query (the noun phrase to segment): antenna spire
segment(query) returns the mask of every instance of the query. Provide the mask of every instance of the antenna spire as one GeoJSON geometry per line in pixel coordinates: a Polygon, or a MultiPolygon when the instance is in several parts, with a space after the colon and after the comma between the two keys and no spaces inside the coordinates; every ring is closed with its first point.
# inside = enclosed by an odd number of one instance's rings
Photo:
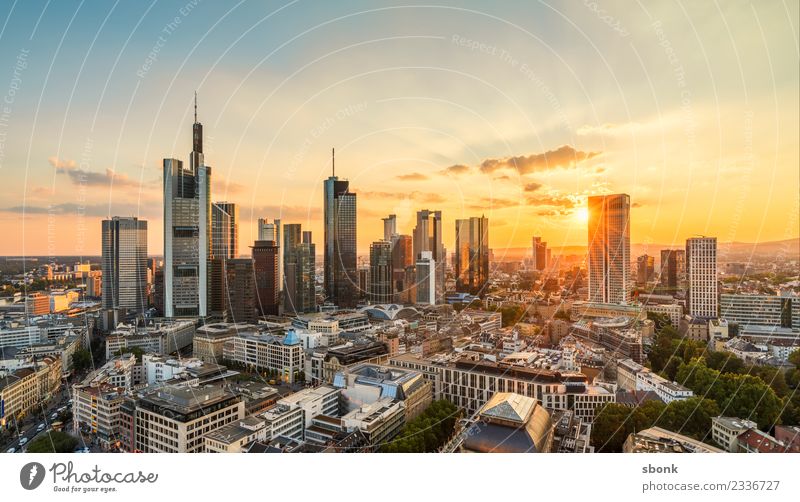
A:
{"type": "Polygon", "coordinates": [[[335,177],[335,148],[332,148],[332,177],[335,177]]]}
{"type": "Polygon", "coordinates": [[[194,122],[197,123],[197,92],[195,89],[194,96],[194,122]]]}

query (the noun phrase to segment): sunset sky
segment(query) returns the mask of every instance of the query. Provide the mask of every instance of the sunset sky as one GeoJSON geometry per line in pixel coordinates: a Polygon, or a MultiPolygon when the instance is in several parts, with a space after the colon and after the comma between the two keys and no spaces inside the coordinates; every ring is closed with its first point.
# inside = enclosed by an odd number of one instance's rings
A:
{"type": "Polygon", "coordinates": [[[491,248],[527,247],[535,233],[554,246],[586,245],[585,198],[592,194],[628,192],[633,203],[631,238],[634,243],[680,244],[694,233],[716,236],[722,241],[756,242],[797,238],[800,183],[798,9],[797,1],[661,2],[574,1],[570,2],[442,2],[416,7],[403,2],[178,2],[44,1],[2,2],[0,21],[0,255],[100,255],[100,219],[134,214],[149,221],[149,253],[162,254],[161,158],[189,159],[193,90],[198,92],[200,121],[205,125],[205,162],[213,167],[213,198],[240,204],[240,250],[256,239],[255,222],[261,216],[305,225],[321,246],[322,180],[330,174],[330,148],[336,147],[336,171],[358,195],[358,242],[362,252],[383,234],[381,217],[395,212],[400,232],[411,234],[416,209],[443,210],[446,247],[452,248],[454,219],[484,214],[489,218],[491,248]]]}

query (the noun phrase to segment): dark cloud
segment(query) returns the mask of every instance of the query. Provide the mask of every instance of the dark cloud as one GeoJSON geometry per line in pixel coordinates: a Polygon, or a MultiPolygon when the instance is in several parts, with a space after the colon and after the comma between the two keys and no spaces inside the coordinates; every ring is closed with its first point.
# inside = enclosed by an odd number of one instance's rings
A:
{"type": "Polygon", "coordinates": [[[456,164],[445,168],[440,171],[444,174],[457,176],[463,174],[468,173],[471,169],[469,166],[461,164],[456,164]]]}
{"type": "Polygon", "coordinates": [[[586,152],[575,150],[572,146],[564,145],[555,150],[527,155],[502,158],[492,158],[484,160],[480,166],[480,170],[485,173],[490,173],[502,169],[515,169],[521,174],[526,174],[562,168],[574,168],[578,163],[592,158],[600,154],[599,152],[586,152]]]}
{"type": "Polygon", "coordinates": [[[543,185],[539,183],[533,182],[526,184],[523,188],[525,192],[533,192],[539,190],[543,185]]]}
{"type": "Polygon", "coordinates": [[[397,175],[395,178],[402,181],[416,181],[427,180],[428,176],[421,173],[416,172],[402,175],[397,175]]]}

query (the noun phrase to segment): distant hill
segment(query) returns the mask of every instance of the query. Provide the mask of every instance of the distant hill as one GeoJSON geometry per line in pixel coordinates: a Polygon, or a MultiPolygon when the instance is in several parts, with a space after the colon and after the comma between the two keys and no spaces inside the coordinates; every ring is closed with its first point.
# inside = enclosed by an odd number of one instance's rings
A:
{"type": "MultiPolygon", "coordinates": [[[[719,261],[745,259],[751,256],[758,257],[781,256],[787,259],[800,259],[800,238],[756,243],[732,242],[720,243],[718,247],[719,261]]],[[[653,243],[649,244],[635,243],[631,244],[631,258],[645,254],[649,254],[659,257],[661,249],[684,249],[684,242],[677,242],[673,245],[653,243]]],[[[518,248],[493,249],[494,257],[501,260],[520,260],[525,257],[529,257],[531,252],[530,248],[518,248]]],[[[561,255],[583,255],[587,253],[587,246],[563,246],[551,248],[554,256],[561,255]]]]}

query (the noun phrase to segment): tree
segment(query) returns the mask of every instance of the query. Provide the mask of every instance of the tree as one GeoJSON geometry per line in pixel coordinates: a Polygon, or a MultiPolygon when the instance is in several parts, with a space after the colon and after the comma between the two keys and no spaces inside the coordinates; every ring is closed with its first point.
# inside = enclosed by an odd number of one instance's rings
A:
{"type": "Polygon", "coordinates": [[[27,449],[28,453],[72,453],[78,444],[78,440],[72,436],[63,432],[57,431],[48,431],[47,433],[39,436],[31,442],[27,449]]]}
{"type": "Polygon", "coordinates": [[[88,369],[92,367],[93,361],[90,353],[87,349],[80,348],[75,351],[72,356],[72,360],[73,368],[76,372],[80,372],[88,369]]]}

